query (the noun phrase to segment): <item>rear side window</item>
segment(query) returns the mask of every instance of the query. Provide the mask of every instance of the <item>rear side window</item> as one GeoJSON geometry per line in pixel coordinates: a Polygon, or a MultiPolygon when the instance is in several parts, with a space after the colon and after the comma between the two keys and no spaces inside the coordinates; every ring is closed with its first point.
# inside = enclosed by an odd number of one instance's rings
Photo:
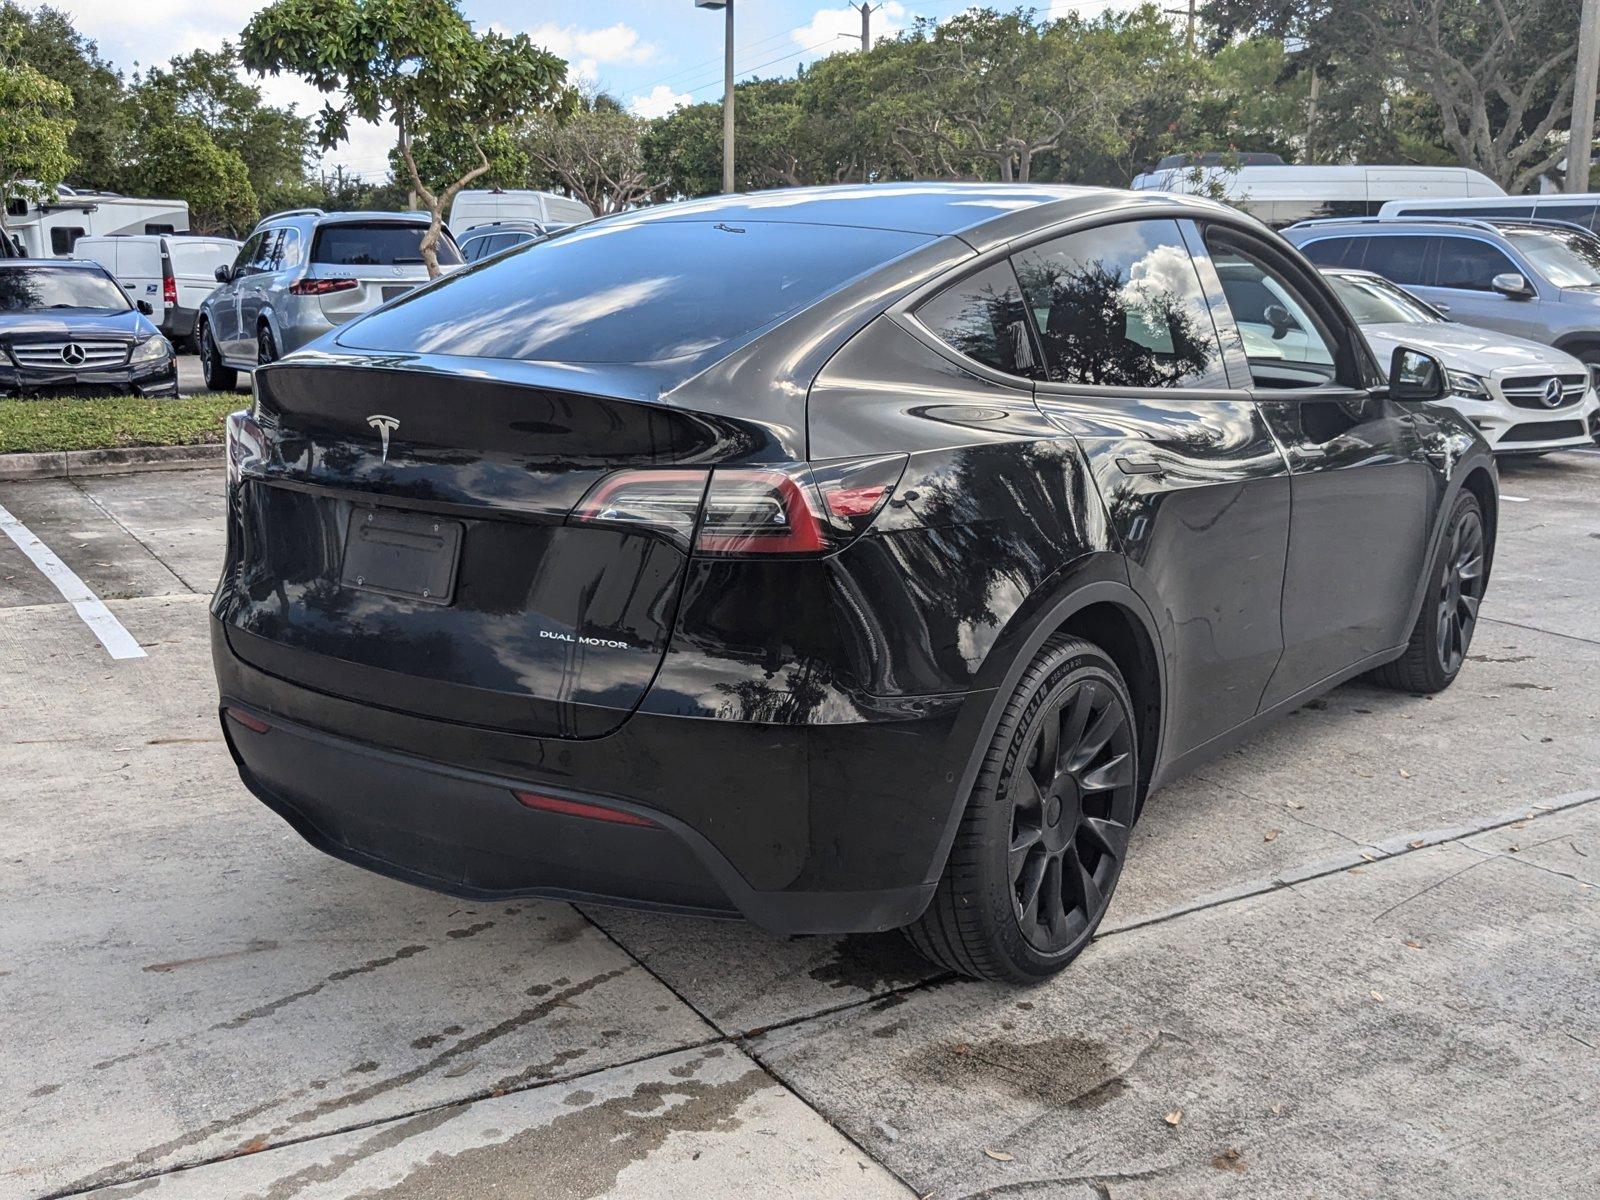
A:
{"type": "Polygon", "coordinates": [[[1485,242],[1470,238],[1445,236],[1440,238],[1438,258],[1434,286],[1462,290],[1491,291],[1491,280],[1498,274],[1518,271],[1516,267],[1503,251],[1485,242]]]}
{"type": "Polygon", "coordinates": [[[1323,238],[1301,247],[1303,253],[1312,262],[1319,266],[1334,267],[1358,267],[1363,257],[1368,239],[1360,238],[1323,238]]]}
{"type": "Polygon", "coordinates": [[[74,248],[78,239],[86,235],[86,229],[79,227],[72,227],[56,226],[51,229],[51,245],[53,253],[60,255],[70,254],[74,248]]]}
{"type": "MultiPolygon", "coordinates": [[[[397,222],[375,223],[328,224],[319,227],[313,239],[312,262],[317,264],[360,267],[370,266],[422,265],[421,244],[427,228],[419,224],[397,222]]],[[[435,249],[440,265],[455,265],[461,262],[457,248],[442,235],[435,249]]]]}
{"type": "Polygon", "coordinates": [[[1217,337],[1194,264],[1174,220],[1126,222],[1072,234],[1017,253],[1013,262],[1043,345],[1047,378],[1055,382],[1148,388],[1228,386],[1217,337]]]}
{"type": "Polygon", "coordinates": [[[1431,282],[1426,278],[1425,267],[1429,239],[1423,236],[1396,235],[1369,238],[1365,256],[1360,263],[1351,258],[1341,265],[1362,268],[1379,274],[1399,284],[1427,286],[1431,282]]]}
{"type": "Polygon", "coordinates": [[[920,307],[915,314],[919,322],[958,352],[997,370],[1019,375],[1033,375],[1035,364],[1022,296],[1012,265],[1007,261],[994,265],[947,288],[920,307]]]}
{"type": "Polygon", "coordinates": [[[446,278],[352,324],[338,339],[342,345],[387,351],[416,351],[515,360],[612,363],[656,361],[701,353],[802,308],[855,277],[929,242],[927,235],[873,229],[752,221],[740,223],[658,220],[587,226],[446,278]]]}

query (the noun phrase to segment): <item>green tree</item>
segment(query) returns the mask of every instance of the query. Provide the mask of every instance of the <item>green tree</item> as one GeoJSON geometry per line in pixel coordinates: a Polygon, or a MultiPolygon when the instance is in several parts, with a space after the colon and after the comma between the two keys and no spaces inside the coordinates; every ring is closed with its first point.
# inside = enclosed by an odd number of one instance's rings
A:
{"type": "Polygon", "coordinates": [[[69,88],[14,57],[18,38],[14,29],[0,28],[0,236],[5,234],[4,200],[15,197],[36,202],[53,196],[72,166],[69,144],[74,124],[70,115],[73,97],[69,88]]]}
{"type": "Polygon", "coordinates": [[[99,55],[96,43],[79,34],[68,15],[54,8],[25,9],[8,0],[0,6],[0,39],[9,47],[5,54],[13,64],[26,64],[70,90],[75,123],[68,138],[68,151],[74,161],[63,182],[81,186],[105,188],[117,186],[129,126],[122,76],[99,55]]]}
{"type": "Polygon", "coordinates": [[[226,41],[218,51],[198,50],[172,59],[166,68],[152,68],[134,80],[129,101],[140,119],[194,118],[218,146],[234,152],[243,163],[253,193],[264,207],[275,208],[291,203],[305,188],[307,168],[314,144],[311,121],[290,109],[264,104],[260,89],[240,77],[237,51],[226,41]]]}
{"type": "Polygon", "coordinates": [[[656,178],[646,160],[642,143],[648,122],[626,111],[613,97],[602,94],[577,97],[574,112],[537,117],[528,125],[521,142],[527,158],[544,180],[585,204],[596,217],[619,212],[647,200],[665,184],[666,176],[656,178]]]}
{"type": "MultiPolygon", "coordinates": [[[[346,139],[350,119],[393,120],[409,182],[433,217],[420,247],[431,276],[438,274],[436,246],[448,207],[458,191],[492,169],[483,140],[498,131],[565,102],[565,63],[523,35],[477,34],[452,0],[278,0],[255,14],[242,33],[242,60],[254,72],[300,75],[330,97],[316,122],[320,144],[329,149],[346,139]],[[440,139],[462,135],[473,147],[472,165],[458,174],[460,163],[445,167],[442,174],[425,179],[413,150],[413,139],[440,139]]],[[[452,155],[441,153],[437,161],[449,165],[452,155]]]]}
{"type": "Polygon", "coordinates": [[[157,108],[146,110],[129,144],[125,174],[131,189],[148,196],[181,198],[189,203],[191,228],[200,233],[239,233],[249,228],[257,218],[258,205],[246,165],[236,150],[220,145],[198,117],[157,108]]]}

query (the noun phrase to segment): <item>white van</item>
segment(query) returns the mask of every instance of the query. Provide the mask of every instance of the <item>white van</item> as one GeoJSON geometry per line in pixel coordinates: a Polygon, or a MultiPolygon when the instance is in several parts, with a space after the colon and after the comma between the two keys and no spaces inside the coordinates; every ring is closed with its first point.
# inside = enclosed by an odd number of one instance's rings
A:
{"type": "Polygon", "coordinates": [[[458,238],[474,227],[498,222],[517,221],[535,221],[542,229],[554,224],[565,225],[591,221],[594,215],[586,204],[555,193],[530,190],[494,190],[468,190],[458,193],[452,204],[448,221],[451,232],[458,238]]]}
{"type": "Polygon", "coordinates": [[[75,243],[73,257],[98,262],[117,280],[131,301],[145,301],[152,307],[151,319],[174,344],[188,342],[192,337],[196,313],[202,301],[218,286],[215,267],[233,263],[241,243],[232,239],[204,236],[114,235],[80,237],[75,243]]]}
{"type": "Polygon", "coordinates": [[[1380,216],[1447,216],[1485,218],[1532,218],[1563,221],[1600,233],[1600,192],[1583,193],[1554,193],[1469,199],[1429,200],[1395,200],[1385,203],[1380,211],[1380,216]]]}
{"type": "Polygon", "coordinates": [[[1219,166],[1159,168],[1135,177],[1131,188],[1192,194],[1214,194],[1276,229],[1308,219],[1377,215],[1389,201],[1426,198],[1505,197],[1504,190],[1482,173],[1463,167],[1334,165],[1245,165],[1232,170],[1219,166]]]}

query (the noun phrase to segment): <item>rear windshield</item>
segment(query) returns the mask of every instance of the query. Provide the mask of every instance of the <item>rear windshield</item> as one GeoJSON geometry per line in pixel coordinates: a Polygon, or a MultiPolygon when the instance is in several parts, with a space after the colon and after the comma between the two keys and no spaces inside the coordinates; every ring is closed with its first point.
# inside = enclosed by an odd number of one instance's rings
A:
{"type": "Polygon", "coordinates": [[[129,304],[120,287],[100,270],[41,266],[16,267],[0,264],[0,311],[16,312],[70,309],[87,309],[127,311],[129,304]]]}
{"type": "MultiPolygon", "coordinates": [[[[424,262],[420,246],[427,227],[418,224],[391,222],[387,223],[323,225],[318,230],[313,244],[312,261],[319,264],[346,266],[369,266],[420,265],[424,262]]],[[[459,254],[449,239],[442,235],[436,248],[440,265],[455,265],[461,262],[459,254]]]]}
{"type": "Polygon", "coordinates": [[[755,222],[737,223],[664,221],[588,226],[526,246],[441,282],[352,325],[338,340],[346,346],[387,351],[416,351],[502,359],[596,363],[651,362],[700,353],[800,309],[858,275],[930,241],[927,235],[862,228],[755,222]]]}

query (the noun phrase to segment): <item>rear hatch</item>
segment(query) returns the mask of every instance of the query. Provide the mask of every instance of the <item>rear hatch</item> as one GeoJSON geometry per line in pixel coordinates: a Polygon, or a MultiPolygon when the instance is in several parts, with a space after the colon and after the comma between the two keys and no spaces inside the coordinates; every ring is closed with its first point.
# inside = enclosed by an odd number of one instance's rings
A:
{"type": "MultiPolygon", "coordinates": [[[[307,278],[326,281],[326,289],[316,292],[322,313],[332,324],[341,324],[405,294],[429,280],[420,247],[427,225],[413,221],[373,220],[325,222],[319,225],[313,237],[307,278]]],[[[441,268],[448,271],[462,262],[452,238],[443,231],[436,250],[441,268]]]]}
{"type": "Polygon", "coordinates": [[[232,420],[229,554],[214,606],[235,654],[262,670],[317,690],[398,711],[540,736],[597,737],[617,728],[645,695],[665,654],[695,537],[702,553],[741,553],[747,533],[779,552],[818,552],[823,543],[796,541],[804,500],[784,471],[804,472],[804,389],[739,373],[763,330],[856,275],[929,240],[920,234],[772,226],[661,226],[636,231],[575,233],[463,272],[346,328],[331,348],[307,350],[256,372],[257,417],[232,420]]]}

